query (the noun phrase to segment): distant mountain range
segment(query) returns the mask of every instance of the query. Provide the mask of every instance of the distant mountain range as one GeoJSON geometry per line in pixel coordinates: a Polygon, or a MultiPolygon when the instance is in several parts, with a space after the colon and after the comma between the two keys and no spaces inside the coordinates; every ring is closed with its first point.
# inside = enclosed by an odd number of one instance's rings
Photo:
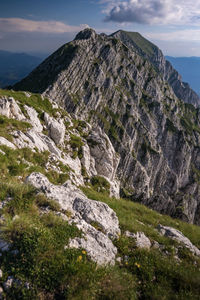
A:
{"type": "Polygon", "coordinates": [[[176,57],[166,56],[166,58],[181,75],[184,82],[188,82],[193,90],[200,95],[200,57],[176,57]]]}
{"type": "Polygon", "coordinates": [[[42,57],[38,57],[34,56],[24,53],[14,53],[0,50],[0,87],[4,87],[15,83],[21,79],[26,76],[39,64],[40,64],[43,59],[42,57]]]}

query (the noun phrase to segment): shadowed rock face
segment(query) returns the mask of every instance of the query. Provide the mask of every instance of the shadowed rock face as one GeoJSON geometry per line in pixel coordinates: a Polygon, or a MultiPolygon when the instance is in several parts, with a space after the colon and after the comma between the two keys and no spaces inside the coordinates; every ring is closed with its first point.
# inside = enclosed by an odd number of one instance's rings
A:
{"type": "MultiPolygon", "coordinates": [[[[121,158],[116,173],[121,182],[121,187],[127,195],[161,212],[166,213],[200,225],[200,193],[199,189],[200,173],[200,117],[199,110],[192,105],[184,102],[177,98],[173,90],[166,81],[166,76],[172,73],[166,71],[165,75],[152,64],[152,59],[146,60],[138,51],[126,46],[117,38],[104,35],[98,35],[91,29],[87,29],[77,35],[74,41],[62,47],[45,61],[26,78],[14,87],[20,89],[43,93],[64,107],[67,111],[75,114],[82,119],[89,120],[91,124],[100,126],[108,135],[115,150],[121,158]]],[[[147,48],[148,54],[152,58],[152,48],[147,48]]],[[[189,98],[182,98],[186,102],[190,102],[189,98]]],[[[163,61],[160,65],[166,70],[163,61]]]]}

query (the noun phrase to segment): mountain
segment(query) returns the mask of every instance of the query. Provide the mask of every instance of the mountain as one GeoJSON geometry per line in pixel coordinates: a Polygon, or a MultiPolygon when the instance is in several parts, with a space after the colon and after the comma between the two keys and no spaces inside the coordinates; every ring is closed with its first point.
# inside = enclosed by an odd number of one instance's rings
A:
{"type": "Polygon", "coordinates": [[[26,76],[38,65],[40,64],[43,59],[39,57],[37,57],[23,53],[14,53],[0,50],[0,87],[9,86],[7,85],[12,85],[26,76]]]}
{"type": "Polygon", "coordinates": [[[193,90],[197,92],[196,93],[200,95],[200,57],[176,57],[166,56],[166,58],[181,75],[184,81],[189,83],[193,90]]]}
{"type": "MultiPolygon", "coordinates": [[[[94,121],[89,123],[80,119],[76,115],[67,113],[63,108],[43,95],[0,89],[0,162],[1,170],[0,193],[0,222],[1,226],[0,247],[0,299],[55,299],[134,300],[144,300],[199,299],[200,289],[200,227],[160,214],[129,198],[130,191],[123,189],[123,198],[119,198],[119,182],[116,177],[120,156],[123,160],[123,153],[116,153],[108,136],[94,121]]],[[[189,198],[188,207],[192,201],[192,195],[185,194],[185,203],[189,198]]],[[[152,148],[148,147],[147,151],[157,155],[152,148]]],[[[141,134],[145,135],[144,128],[140,127],[141,134]]],[[[135,158],[131,164],[129,168],[134,168],[135,158]]],[[[171,142],[174,133],[170,131],[171,142]]],[[[127,169],[126,177],[131,170],[127,169]]],[[[133,155],[138,151],[135,147],[133,155]]],[[[168,176],[171,188],[172,182],[168,176]]],[[[132,178],[138,178],[132,174],[132,178]]],[[[170,170],[166,168],[166,173],[170,170]]],[[[190,163],[187,159],[186,164],[190,163]]]]}
{"type": "MultiPolygon", "coordinates": [[[[128,47],[143,57],[151,62],[155,68],[163,78],[165,80],[169,83],[177,97],[181,99],[185,102],[190,103],[196,106],[200,105],[200,97],[192,90],[187,82],[189,83],[193,80],[189,80],[184,79],[186,82],[183,82],[180,74],[175,70],[179,71],[180,67],[176,69],[177,63],[175,66],[170,59],[166,60],[161,51],[158,47],[147,40],[138,33],[136,32],[127,32],[121,30],[111,35],[114,37],[118,38],[128,47]],[[173,69],[172,64],[174,67],[173,69]]],[[[184,71],[189,73],[189,72],[193,73],[192,69],[190,64],[184,71]]],[[[187,79],[191,77],[188,73],[187,79]]]]}
{"type": "MultiPolygon", "coordinates": [[[[176,86],[180,88],[179,74],[170,67],[168,74],[165,68],[167,63],[159,50],[148,43],[142,46],[146,53],[151,59],[144,58],[138,50],[134,50],[132,44],[126,45],[121,40],[121,33],[124,38],[124,32],[118,32],[114,36],[98,35],[93,29],[86,29],[78,34],[75,40],[63,46],[50,56],[27,77],[15,85],[13,89],[42,93],[79,118],[91,122],[91,124],[100,126],[109,137],[120,158],[116,173],[117,177],[120,182],[121,194],[123,192],[131,198],[149,206],[158,211],[200,225],[199,178],[200,132],[199,109],[177,98],[173,90],[176,86]],[[165,76],[176,78],[172,87],[165,81],[165,76]],[[155,61],[157,61],[157,70],[155,66],[155,61]],[[163,68],[163,72],[158,70],[163,68]]],[[[191,95],[193,91],[188,88],[185,94],[191,95]]],[[[141,37],[137,47],[141,49],[141,37]]],[[[191,98],[187,98],[187,102],[191,102],[191,98]]]]}

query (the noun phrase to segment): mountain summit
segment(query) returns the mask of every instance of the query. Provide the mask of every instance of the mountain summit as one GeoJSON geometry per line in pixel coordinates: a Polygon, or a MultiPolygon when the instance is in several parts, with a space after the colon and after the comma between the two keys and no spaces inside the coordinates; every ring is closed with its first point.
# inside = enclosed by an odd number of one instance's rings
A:
{"type": "Polygon", "coordinates": [[[177,97],[181,99],[185,102],[190,103],[196,106],[200,106],[200,98],[190,87],[187,83],[183,82],[181,77],[179,73],[173,68],[170,62],[166,60],[161,50],[155,45],[143,37],[143,36],[136,32],[129,32],[120,30],[110,36],[112,36],[119,39],[128,47],[143,57],[151,62],[155,68],[163,78],[163,79],[167,81],[172,88],[177,97]]]}
{"type": "Polygon", "coordinates": [[[13,87],[14,89],[42,93],[77,117],[90,122],[92,126],[100,126],[109,137],[120,159],[116,174],[120,182],[121,192],[126,194],[126,196],[141,202],[159,211],[192,223],[200,224],[200,192],[199,188],[200,160],[200,120],[199,109],[195,109],[199,102],[199,98],[188,86],[184,86],[178,74],[165,59],[160,50],[154,45],[137,33],[130,33],[119,31],[110,36],[98,35],[93,29],[85,29],[78,34],[74,41],[64,45],[49,57],[27,77],[13,87]]]}

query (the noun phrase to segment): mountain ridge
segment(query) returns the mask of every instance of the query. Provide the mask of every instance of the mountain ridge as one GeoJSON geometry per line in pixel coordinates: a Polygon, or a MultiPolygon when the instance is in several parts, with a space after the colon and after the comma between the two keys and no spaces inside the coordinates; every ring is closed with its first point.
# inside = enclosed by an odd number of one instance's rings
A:
{"type": "Polygon", "coordinates": [[[162,74],[164,80],[168,81],[173,90],[177,97],[181,99],[185,102],[190,103],[198,107],[200,103],[200,97],[190,87],[188,83],[182,81],[180,74],[174,69],[169,61],[165,59],[164,55],[163,55],[161,50],[155,45],[143,37],[139,33],[135,33],[123,31],[118,31],[111,36],[118,37],[126,45],[131,48],[132,46],[138,53],[138,54],[149,60],[160,74],[162,74]]]}

